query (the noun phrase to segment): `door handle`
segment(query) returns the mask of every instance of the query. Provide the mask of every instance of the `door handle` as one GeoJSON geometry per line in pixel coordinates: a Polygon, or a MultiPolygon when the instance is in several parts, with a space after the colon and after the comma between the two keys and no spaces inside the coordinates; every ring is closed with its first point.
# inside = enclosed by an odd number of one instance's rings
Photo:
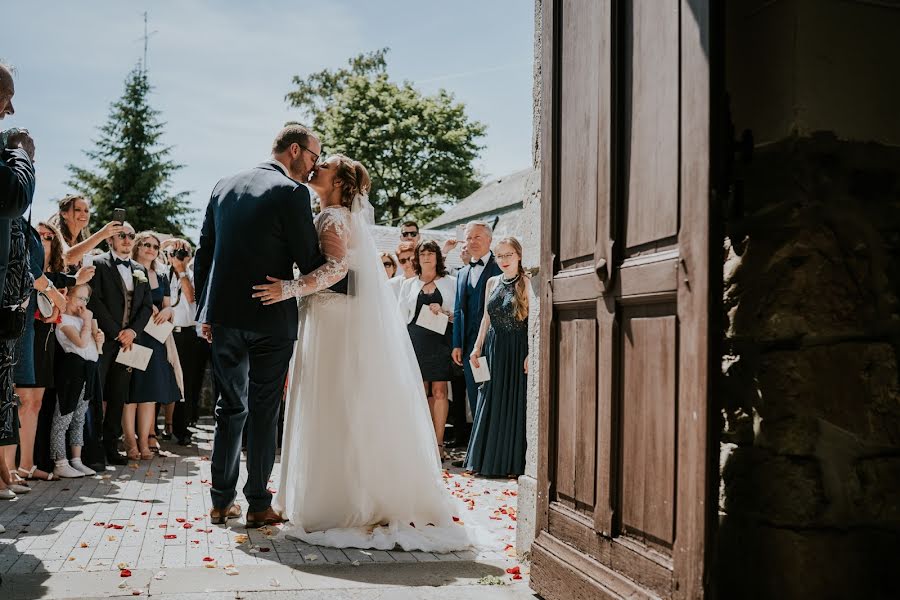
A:
{"type": "Polygon", "coordinates": [[[607,269],[607,260],[604,258],[600,258],[595,265],[595,271],[598,277],[602,281],[608,280],[609,276],[607,269]]]}
{"type": "Polygon", "coordinates": [[[608,257],[612,256],[614,242],[611,239],[603,250],[606,257],[602,256],[597,259],[594,266],[594,269],[599,281],[601,288],[604,293],[608,292],[613,286],[613,281],[614,277],[613,266],[608,257]]]}

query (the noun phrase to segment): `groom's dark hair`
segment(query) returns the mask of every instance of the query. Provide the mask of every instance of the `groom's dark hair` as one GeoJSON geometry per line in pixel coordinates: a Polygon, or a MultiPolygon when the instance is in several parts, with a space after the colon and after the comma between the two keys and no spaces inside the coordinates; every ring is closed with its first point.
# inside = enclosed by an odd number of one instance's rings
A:
{"type": "Polygon", "coordinates": [[[273,154],[278,154],[288,149],[292,144],[296,143],[304,147],[308,147],[310,138],[314,136],[308,128],[302,125],[294,123],[288,123],[278,134],[275,139],[272,150],[273,154]]]}

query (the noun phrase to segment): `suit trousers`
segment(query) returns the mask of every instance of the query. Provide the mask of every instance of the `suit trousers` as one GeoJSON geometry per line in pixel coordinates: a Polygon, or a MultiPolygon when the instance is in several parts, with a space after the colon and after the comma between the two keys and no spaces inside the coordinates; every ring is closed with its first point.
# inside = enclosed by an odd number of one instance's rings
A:
{"type": "Polygon", "coordinates": [[[204,375],[210,351],[207,341],[197,336],[194,327],[187,327],[173,333],[173,337],[177,348],[184,381],[184,402],[176,402],[173,419],[173,430],[176,437],[183,438],[189,435],[188,424],[197,420],[197,414],[200,396],[202,390],[204,375]]]}
{"type": "Polygon", "coordinates": [[[102,430],[103,447],[108,456],[116,454],[118,450],[118,440],[122,434],[122,415],[124,405],[130,393],[131,369],[115,362],[121,345],[117,341],[112,341],[104,344],[99,363],[100,376],[103,383],[103,399],[105,403],[102,430]]]}
{"type": "Polygon", "coordinates": [[[224,509],[234,502],[239,475],[242,432],[247,425],[247,480],[243,491],[249,505],[249,512],[261,512],[271,505],[272,494],[268,490],[268,482],[274,463],[279,412],[290,362],[295,343],[292,339],[261,334],[213,325],[211,358],[219,394],[215,410],[216,426],[211,464],[212,480],[211,497],[214,508],[224,509]]]}

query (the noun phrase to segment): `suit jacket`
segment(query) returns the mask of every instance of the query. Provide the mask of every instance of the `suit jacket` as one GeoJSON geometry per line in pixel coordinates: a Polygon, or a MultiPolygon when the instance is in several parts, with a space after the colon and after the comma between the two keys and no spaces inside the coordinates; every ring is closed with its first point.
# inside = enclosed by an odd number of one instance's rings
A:
{"type": "Polygon", "coordinates": [[[35,173],[33,165],[26,151],[21,149],[3,149],[0,153],[0,297],[2,297],[5,284],[8,262],[10,238],[10,220],[23,215],[31,204],[35,188],[35,173]]]}
{"type": "Polygon", "coordinates": [[[471,266],[466,264],[457,274],[457,287],[453,328],[453,347],[465,349],[476,340],[484,312],[486,288],[487,281],[492,277],[502,274],[502,272],[492,252],[490,257],[482,272],[481,276],[476,287],[469,285],[471,266]],[[471,294],[478,295],[478,309],[477,314],[471,314],[468,301],[471,294]]]}
{"type": "Polygon", "coordinates": [[[303,274],[308,273],[325,263],[313,222],[309,190],[305,186],[290,178],[270,161],[222,180],[215,186],[208,205],[194,262],[195,288],[198,294],[198,308],[197,321],[267,335],[296,339],[298,320],[297,303],[291,300],[267,306],[251,297],[254,285],[265,283],[267,275],[284,280],[294,279],[293,267],[295,263],[303,274]]]}
{"type": "MultiPolygon", "coordinates": [[[[406,323],[411,323],[415,319],[419,293],[425,285],[419,277],[412,277],[402,282],[399,294],[399,301],[400,309],[406,323]]],[[[438,279],[434,282],[442,297],[442,309],[455,314],[456,286],[456,278],[448,275],[438,279]]]]}
{"type": "MultiPolygon", "coordinates": [[[[134,281],[134,292],[129,314],[124,316],[126,287],[110,252],[95,257],[93,265],[97,268],[90,284],[92,292],[88,307],[94,314],[100,328],[105,333],[106,345],[111,346],[118,343],[114,340],[122,329],[123,317],[126,324],[124,329],[132,329],[137,335],[142,332],[152,315],[152,296],[149,282],[134,281]]],[[[146,278],[148,271],[136,261],[132,261],[132,270],[143,272],[146,278]]]]}

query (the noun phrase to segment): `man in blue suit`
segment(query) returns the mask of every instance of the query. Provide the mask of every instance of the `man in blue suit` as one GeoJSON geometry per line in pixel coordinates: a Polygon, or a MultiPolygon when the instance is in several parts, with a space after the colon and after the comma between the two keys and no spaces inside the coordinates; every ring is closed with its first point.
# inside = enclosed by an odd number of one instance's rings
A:
{"type": "Polygon", "coordinates": [[[271,507],[272,494],[267,490],[276,450],[279,409],[298,327],[297,302],[281,302],[267,306],[252,298],[252,287],[272,276],[284,280],[294,280],[293,264],[307,274],[324,263],[313,222],[309,190],[302,184],[314,168],[321,152],[320,141],[307,129],[298,125],[288,125],[279,133],[273,145],[271,160],[220,181],[215,187],[208,206],[195,259],[195,286],[199,293],[197,320],[211,343],[212,364],[220,396],[215,409],[216,426],[212,457],[211,522],[221,524],[242,514],[235,502],[239,473],[242,433],[247,425],[247,481],[243,491],[248,501],[247,526],[252,528],[283,521],[271,507]]]}
{"type": "MultiPolygon", "coordinates": [[[[481,221],[473,221],[466,225],[466,248],[472,260],[457,273],[457,284],[456,301],[453,328],[453,347],[452,356],[455,363],[463,367],[466,383],[467,398],[472,415],[476,414],[478,386],[473,379],[469,358],[477,338],[484,311],[487,279],[502,273],[491,251],[492,229],[488,223],[481,221]]],[[[465,423],[454,423],[454,429],[462,430],[465,423]]],[[[461,441],[458,437],[457,444],[461,441]]]]}
{"type": "MultiPolygon", "coordinates": [[[[7,143],[0,150],[0,298],[5,286],[10,240],[10,221],[24,214],[32,202],[35,186],[35,173],[33,165],[34,151],[34,143],[26,129],[5,137],[7,143]]],[[[15,91],[13,78],[9,66],[0,63],[0,119],[15,113],[12,101],[15,91]]]]}

